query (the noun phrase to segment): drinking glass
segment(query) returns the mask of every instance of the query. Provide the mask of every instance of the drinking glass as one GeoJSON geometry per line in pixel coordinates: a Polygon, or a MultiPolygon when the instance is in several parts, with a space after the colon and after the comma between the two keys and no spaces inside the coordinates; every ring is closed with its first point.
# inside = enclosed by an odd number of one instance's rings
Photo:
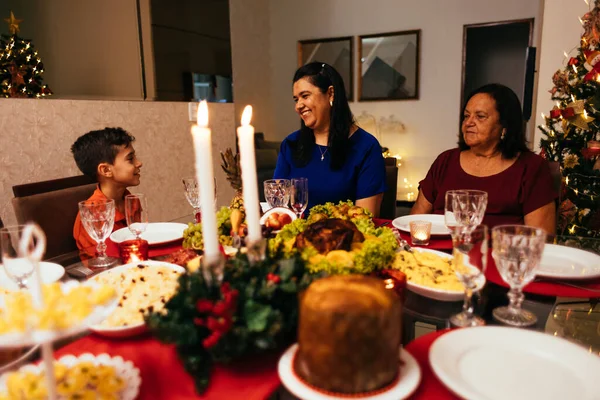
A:
{"type": "Polygon", "coordinates": [[[291,180],[291,198],[290,202],[292,210],[295,212],[298,218],[302,218],[301,217],[307,206],[308,202],[308,178],[297,178],[291,180]]]}
{"type": "MultiPolygon", "coordinates": [[[[200,189],[196,177],[188,177],[182,179],[183,185],[184,185],[185,195],[188,202],[194,209],[194,214],[196,224],[201,222],[201,210],[200,189]]],[[[214,206],[216,210],[217,198],[217,191],[216,178],[214,178],[214,206]]]]}
{"type": "Polygon", "coordinates": [[[264,181],[264,190],[265,198],[270,207],[270,208],[279,207],[288,207],[289,199],[290,201],[291,184],[290,180],[286,179],[273,179],[264,181]]]}
{"type": "Polygon", "coordinates": [[[529,326],[535,324],[537,320],[535,314],[521,308],[524,297],[521,289],[533,280],[540,263],[546,239],[546,233],[543,229],[520,225],[503,225],[492,228],[493,256],[499,273],[504,281],[509,284],[510,290],[508,294],[509,302],[508,306],[493,309],[493,315],[495,319],[508,325],[519,327],[529,326]]]}
{"type": "Polygon", "coordinates": [[[453,239],[454,237],[460,227],[459,223],[454,214],[454,206],[456,199],[464,192],[460,190],[448,190],[445,195],[445,206],[444,221],[446,226],[450,232],[453,239]]]}
{"type": "Polygon", "coordinates": [[[453,265],[455,273],[465,289],[465,294],[462,312],[450,317],[450,323],[454,326],[461,327],[480,326],[485,324],[483,319],[475,315],[472,302],[472,296],[484,274],[487,266],[488,244],[488,228],[484,225],[479,225],[470,231],[464,230],[460,230],[456,231],[453,239],[453,265]]]}
{"type": "Polygon", "coordinates": [[[143,194],[140,193],[136,194],[125,195],[125,214],[127,223],[130,230],[137,240],[141,240],[141,234],[146,230],[148,223],[148,214],[147,197],[143,194]]]}
{"type": "MultiPolygon", "coordinates": [[[[33,274],[35,269],[32,261],[27,258],[27,254],[23,254],[19,247],[26,225],[18,225],[5,227],[0,229],[0,242],[3,266],[7,276],[16,283],[19,289],[23,289],[27,288],[28,280],[33,274]]],[[[30,252],[35,243],[29,243],[27,251],[30,252]]]]}
{"type": "Polygon", "coordinates": [[[106,246],[105,241],[113,230],[115,213],[115,204],[114,200],[86,200],[79,203],[79,207],[80,217],[83,225],[90,237],[98,243],[96,248],[97,254],[96,258],[89,260],[88,265],[95,267],[101,268],[110,266],[118,262],[117,258],[106,256],[106,246]]]}
{"type": "Polygon", "coordinates": [[[472,230],[482,223],[488,203],[488,195],[486,191],[472,190],[460,190],[458,193],[452,196],[453,205],[452,206],[454,216],[458,224],[463,227],[468,231],[472,230]]]}

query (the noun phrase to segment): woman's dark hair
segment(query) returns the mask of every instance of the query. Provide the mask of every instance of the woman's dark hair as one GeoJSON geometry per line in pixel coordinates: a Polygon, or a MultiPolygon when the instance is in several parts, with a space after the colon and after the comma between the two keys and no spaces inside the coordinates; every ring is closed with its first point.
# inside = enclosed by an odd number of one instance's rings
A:
{"type": "MultiPolygon", "coordinates": [[[[514,158],[520,152],[529,151],[526,140],[524,128],[524,124],[521,105],[517,95],[509,88],[500,84],[487,84],[477,89],[471,93],[467,99],[463,108],[463,114],[461,117],[461,125],[464,118],[464,111],[469,100],[474,96],[481,93],[487,94],[495,100],[495,107],[499,114],[499,122],[506,131],[503,139],[500,140],[498,147],[502,154],[503,158],[508,159],[514,158]]],[[[470,148],[466,143],[461,129],[459,135],[459,140],[458,145],[461,150],[466,150],[470,148]]]]}
{"type": "MultiPolygon", "coordinates": [[[[322,93],[327,93],[328,88],[333,86],[334,96],[331,112],[328,140],[328,146],[331,159],[331,168],[335,170],[341,169],[346,159],[350,129],[354,123],[353,116],[349,107],[343,80],[339,73],[330,65],[320,62],[312,62],[301,67],[294,73],[293,83],[303,78],[307,79],[311,84],[319,88],[322,93]]],[[[305,166],[310,161],[313,150],[316,145],[313,129],[308,128],[302,119],[299,139],[295,142],[290,143],[295,163],[299,166],[305,166]]]]}

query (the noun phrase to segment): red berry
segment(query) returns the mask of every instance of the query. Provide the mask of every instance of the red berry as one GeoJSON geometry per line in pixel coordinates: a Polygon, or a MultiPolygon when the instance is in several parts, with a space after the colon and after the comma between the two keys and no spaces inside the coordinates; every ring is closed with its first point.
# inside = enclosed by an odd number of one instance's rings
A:
{"type": "Polygon", "coordinates": [[[231,288],[229,282],[223,282],[220,289],[222,294],[225,294],[231,291],[231,288]]]}
{"type": "Polygon", "coordinates": [[[213,309],[213,303],[209,300],[205,299],[201,299],[197,301],[196,306],[197,311],[201,313],[210,313],[213,309]]]}
{"type": "Polygon", "coordinates": [[[213,317],[208,317],[207,320],[206,327],[207,325],[208,329],[214,332],[220,330],[220,325],[217,319],[213,317]]]}
{"type": "Polygon", "coordinates": [[[201,318],[194,318],[193,321],[196,326],[203,326],[205,325],[205,321],[201,318]]]}
{"type": "Polygon", "coordinates": [[[232,326],[232,321],[231,317],[227,317],[223,318],[220,318],[218,321],[220,326],[219,328],[219,332],[223,333],[223,334],[230,330],[232,326]]]}
{"type": "MultiPolygon", "coordinates": [[[[214,315],[218,317],[222,317],[228,314],[229,309],[228,304],[224,301],[219,301],[221,302],[216,303],[212,311],[214,315]]],[[[226,299],[229,294],[229,293],[225,295],[226,299]]]]}
{"type": "Polygon", "coordinates": [[[221,334],[217,332],[213,332],[211,335],[204,339],[202,343],[204,348],[207,349],[214,347],[218,342],[220,339],[222,335],[221,334]]]}

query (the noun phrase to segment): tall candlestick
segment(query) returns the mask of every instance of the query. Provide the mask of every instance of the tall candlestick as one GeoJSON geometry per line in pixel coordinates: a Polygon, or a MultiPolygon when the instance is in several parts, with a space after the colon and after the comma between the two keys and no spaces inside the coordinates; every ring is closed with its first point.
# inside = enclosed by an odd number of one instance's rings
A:
{"type": "Polygon", "coordinates": [[[252,115],[252,106],[246,106],[242,114],[241,125],[237,130],[240,156],[240,161],[243,189],[243,195],[246,218],[248,229],[248,239],[250,243],[258,241],[262,238],[262,234],[260,225],[259,204],[259,199],[257,181],[257,175],[255,155],[254,136],[254,128],[250,123],[252,115]]]}
{"type": "Polygon", "coordinates": [[[199,188],[200,201],[202,220],[202,231],[204,246],[204,255],[206,261],[212,261],[220,256],[218,239],[216,213],[214,207],[214,180],[211,137],[211,131],[208,127],[208,107],[205,100],[199,103],[198,112],[197,125],[192,125],[192,133],[194,145],[196,174],[199,188]]]}

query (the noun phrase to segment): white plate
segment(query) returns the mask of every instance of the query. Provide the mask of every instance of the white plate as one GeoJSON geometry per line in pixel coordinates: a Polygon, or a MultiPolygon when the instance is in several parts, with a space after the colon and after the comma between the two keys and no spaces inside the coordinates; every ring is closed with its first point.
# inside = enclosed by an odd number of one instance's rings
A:
{"type": "Polygon", "coordinates": [[[466,399],[509,399],[513,400],[528,399],[542,399],[547,400],[562,399],[595,400],[599,399],[598,376],[600,369],[600,357],[575,344],[548,334],[523,329],[504,327],[477,327],[455,330],[443,335],[434,342],[429,351],[429,359],[433,370],[439,379],[453,392],[466,399]]]}
{"type": "Polygon", "coordinates": [[[565,246],[550,244],[546,244],[544,248],[540,266],[535,275],[552,278],[573,279],[588,279],[600,277],[600,255],[587,251],[565,246]]]}
{"type": "MultiPolygon", "coordinates": [[[[39,267],[41,278],[43,284],[51,283],[55,282],[59,280],[64,276],[65,270],[61,265],[55,263],[47,262],[40,262],[39,267]]],[[[0,265],[0,287],[9,290],[18,290],[18,285],[6,275],[5,269],[0,265]]],[[[33,275],[29,280],[28,285],[31,286],[33,281],[37,278],[33,275]]],[[[27,268],[31,268],[28,265],[27,268]]]]}
{"type": "MultiPolygon", "coordinates": [[[[419,384],[421,379],[421,372],[418,364],[414,357],[405,350],[400,350],[400,358],[403,362],[400,372],[400,378],[398,382],[383,392],[375,394],[371,396],[359,396],[363,400],[398,400],[407,398],[415,391],[419,384]]],[[[308,386],[299,379],[293,370],[293,360],[299,344],[293,344],[281,357],[278,364],[278,374],[283,384],[291,393],[300,398],[306,400],[323,400],[346,399],[349,397],[337,397],[320,392],[308,386]]]]}
{"type": "Polygon", "coordinates": [[[392,221],[393,226],[402,231],[410,233],[410,228],[409,223],[412,221],[427,221],[432,222],[431,235],[450,235],[450,232],[446,226],[443,215],[431,214],[416,214],[412,215],[408,215],[397,218],[392,221]]]}
{"type": "MultiPolygon", "coordinates": [[[[407,280],[407,284],[406,285],[407,289],[422,296],[437,300],[450,302],[455,301],[464,301],[464,291],[453,291],[433,288],[428,286],[420,285],[407,280]]],[[[414,247],[412,251],[427,252],[432,253],[448,259],[452,259],[452,256],[446,253],[426,248],[418,248],[414,247]]],[[[477,286],[474,292],[480,291],[484,287],[486,280],[484,274],[481,274],[477,279],[477,286]]]]}
{"type": "MultiPolygon", "coordinates": [[[[146,326],[143,322],[135,325],[131,325],[124,327],[105,327],[98,325],[94,325],[90,327],[91,331],[101,336],[112,338],[124,338],[136,336],[146,332],[146,326]]],[[[118,274],[126,269],[135,268],[139,265],[154,266],[163,266],[182,273],[184,273],[186,269],[178,265],[159,261],[148,260],[140,262],[128,264],[112,268],[94,276],[89,279],[90,281],[94,282],[96,278],[103,276],[106,274],[118,274]]],[[[119,293],[119,300],[121,295],[119,293]]]]}
{"type": "MultiPolygon", "coordinates": [[[[57,360],[61,363],[71,367],[82,362],[91,362],[95,365],[105,365],[112,366],[117,374],[123,381],[126,385],[120,393],[119,399],[124,400],[134,400],[138,395],[141,384],[140,370],[130,361],[125,361],[122,357],[118,356],[112,357],[105,353],[95,356],[89,353],[85,353],[76,357],[73,355],[66,355],[57,360]]],[[[39,374],[44,371],[43,363],[37,364],[28,364],[18,369],[18,372],[29,372],[39,374]]],[[[7,372],[0,377],[0,393],[6,392],[6,381],[8,377],[7,372]]]]}
{"type": "MultiPolygon", "coordinates": [[[[141,234],[141,238],[147,241],[149,245],[157,245],[171,242],[183,238],[183,231],[189,226],[181,223],[149,223],[145,232],[141,234]]],[[[131,232],[127,226],[114,232],[110,235],[110,239],[115,243],[120,243],[124,241],[134,239],[135,237],[131,232]]]]}

